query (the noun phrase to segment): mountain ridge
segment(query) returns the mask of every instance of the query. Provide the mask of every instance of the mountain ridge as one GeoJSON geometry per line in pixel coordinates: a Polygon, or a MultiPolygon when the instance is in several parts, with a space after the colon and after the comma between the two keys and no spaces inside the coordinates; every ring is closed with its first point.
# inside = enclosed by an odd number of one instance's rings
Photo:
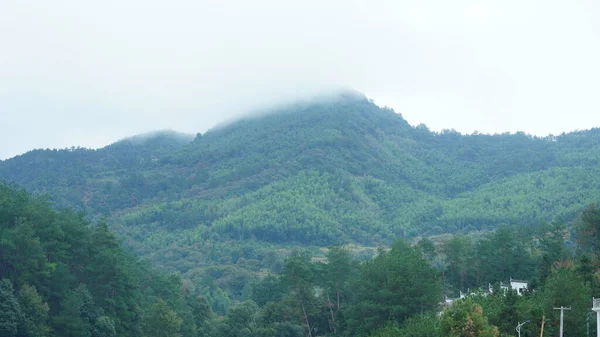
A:
{"type": "Polygon", "coordinates": [[[423,125],[414,127],[391,109],[379,107],[365,97],[352,96],[336,99],[285,105],[261,114],[241,119],[198,135],[191,141],[169,141],[135,147],[127,139],[97,150],[75,149],[65,151],[37,150],[0,163],[0,177],[34,192],[48,193],[58,207],[71,206],[87,211],[92,217],[106,216],[131,245],[143,252],[154,232],[185,236],[193,234],[223,242],[230,240],[255,240],[280,244],[325,245],[341,243],[381,244],[398,237],[487,230],[502,224],[526,225],[558,217],[572,218],[588,203],[600,200],[599,186],[600,130],[596,129],[540,138],[523,133],[490,135],[478,134],[464,135],[455,131],[432,132],[423,125]]]}

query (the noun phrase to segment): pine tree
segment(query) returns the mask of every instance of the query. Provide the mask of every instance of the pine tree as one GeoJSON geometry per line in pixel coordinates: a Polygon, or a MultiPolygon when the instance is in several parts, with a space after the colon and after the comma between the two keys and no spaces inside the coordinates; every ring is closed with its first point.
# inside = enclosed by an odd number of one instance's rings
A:
{"type": "Polygon", "coordinates": [[[68,294],[61,304],[61,309],[58,316],[54,317],[54,325],[56,333],[61,336],[68,337],[89,337],[91,334],[90,310],[89,303],[90,298],[87,297],[83,289],[76,289],[68,294]]]}
{"type": "Polygon", "coordinates": [[[153,306],[151,307],[149,312],[144,319],[144,332],[147,337],[177,337],[181,336],[180,331],[183,321],[169,306],[165,301],[159,298],[153,306]]]}
{"type": "Polygon", "coordinates": [[[112,319],[106,316],[99,316],[94,325],[92,332],[92,337],[116,337],[116,332],[114,323],[112,319]]]}
{"type": "Polygon", "coordinates": [[[0,336],[11,337],[16,336],[18,331],[19,322],[21,319],[21,309],[19,303],[15,297],[11,281],[7,279],[2,279],[0,282],[0,336]]]}
{"type": "Polygon", "coordinates": [[[38,293],[36,287],[25,284],[19,291],[18,299],[20,304],[23,315],[22,330],[21,335],[29,337],[44,337],[49,336],[50,328],[48,324],[49,318],[49,307],[47,303],[46,304],[38,293]]]}

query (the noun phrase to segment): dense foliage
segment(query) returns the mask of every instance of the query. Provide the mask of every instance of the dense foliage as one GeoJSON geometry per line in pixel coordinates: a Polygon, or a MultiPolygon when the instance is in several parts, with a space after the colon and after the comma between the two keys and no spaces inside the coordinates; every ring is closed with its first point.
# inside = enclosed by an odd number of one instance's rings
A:
{"type": "MultiPolygon", "coordinates": [[[[546,332],[556,332],[556,313],[549,308],[573,297],[573,310],[585,310],[588,296],[597,295],[597,248],[600,242],[599,211],[589,204],[600,201],[600,129],[539,138],[524,134],[462,135],[449,129],[436,134],[423,126],[412,127],[399,115],[360,96],[345,94],[338,98],[293,104],[225,125],[193,137],[169,132],[126,139],[101,149],[35,150],[0,163],[0,178],[33,192],[34,196],[3,184],[0,205],[0,328],[5,335],[45,336],[54,331],[57,335],[240,336],[317,336],[326,335],[427,336],[453,335],[469,321],[468,335],[513,335],[515,320],[546,318],[546,332]],[[451,296],[512,278],[530,279],[533,292],[524,296],[479,296],[457,307],[455,316],[438,319],[435,311],[444,294],[451,296]],[[123,245],[173,276],[160,275],[122,249],[112,230],[123,240],[123,245]]],[[[582,333],[574,311],[568,328],[582,333]]],[[[532,334],[540,327],[530,324],[526,333],[532,334]]]]}
{"type": "Polygon", "coordinates": [[[314,336],[427,337],[487,337],[514,336],[517,323],[530,320],[522,329],[522,336],[541,336],[556,336],[559,328],[558,312],[554,308],[562,306],[571,307],[564,319],[564,330],[568,335],[583,336],[596,330],[595,321],[589,316],[592,297],[600,294],[600,249],[596,246],[600,227],[600,210],[592,203],[571,225],[562,222],[542,223],[532,228],[506,227],[478,236],[455,236],[420,239],[411,244],[403,240],[395,241],[388,250],[381,248],[373,259],[361,262],[354,259],[352,251],[338,246],[330,247],[321,259],[299,249],[286,258],[280,273],[269,274],[251,282],[251,290],[228,311],[224,318],[213,322],[211,336],[314,336]],[[517,275],[529,281],[529,287],[520,294],[510,289],[502,289],[500,285],[517,275]],[[444,303],[443,297],[456,296],[462,289],[467,295],[449,305],[444,303]]]}
{"type": "Polygon", "coordinates": [[[572,220],[588,203],[600,201],[600,167],[600,130],[596,129],[542,138],[529,136],[522,133],[491,135],[478,134],[462,135],[451,130],[435,133],[422,126],[412,127],[398,114],[387,108],[380,108],[361,96],[346,94],[337,99],[293,104],[216,128],[193,139],[173,133],[162,133],[124,140],[102,149],[36,150],[0,163],[0,177],[31,191],[47,192],[56,204],[110,216],[110,222],[120,224],[137,233],[124,233],[139,244],[153,231],[207,230],[223,239],[255,239],[276,243],[323,245],[358,242],[367,244],[389,242],[397,237],[462,232],[494,228],[501,224],[528,224],[560,217],[572,220]]]}
{"type": "MultiPolygon", "coordinates": [[[[565,314],[564,329],[568,335],[584,336],[598,328],[590,316],[591,298],[600,294],[600,248],[597,244],[600,231],[600,209],[592,203],[571,224],[560,221],[539,224],[528,228],[504,226],[495,231],[480,235],[422,238],[411,244],[402,240],[394,242],[388,250],[381,248],[373,259],[361,262],[352,259],[352,251],[336,246],[329,248],[323,259],[311,257],[307,252],[297,251],[286,259],[281,273],[264,277],[252,283],[251,290],[242,303],[233,306],[236,317],[242,311],[248,324],[239,328],[250,336],[280,336],[274,328],[286,324],[297,327],[293,336],[306,336],[439,337],[514,336],[517,323],[530,320],[522,329],[522,336],[541,336],[555,336],[559,329],[558,311],[553,308],[564,306],[572,309],[565,314]],[[514,277],[528,280],[529,287],[520,294],[515,290],[501,288],[501,284],[514,277]],[[444,304],[443,297],[456,297],[461,292],[467,296],[457,299],[450,305],[444,304]]],[[[220,326],[231,329],[231,309],[220,326]]],[[[226,332],[217,336],[236,335],[224,328],[226,332]]]]}
{"type": "Polygon", "coordinates": [[[83,210],[96,217],[105,215],[112,226],[135,251],[172,270],[186,271],[184,264],[208,265],[213,257],[195,248],[209,241],[219,249],[229,249],[229,239],[256,247],[254,239],[276,245],[322,246],[353,243],[367,245],[388,244],[396,238],[493,229],[502,224],[527,225],[560,217],[568,220],[574,218],[586,204],[600,201],[600,130],[596,129],[542,138],[529,136],[522,133],[491,135],[478,134],[462,135],[451,130],[435,133],[422,126],[412,127],[398,114],[387,108],[380,108],[362,96],[343,94],[339,98],[287,105],[213,129],[194,138],[173,133],[161,133],[123,140],[101,149],[35,150],[0,163],[0,178],[33,192],[48,193],[54,204],[83,210]]]}
{"type": "Polygon", "coordinates": [[[556,306],[571,307],[565,318],[565,330],[574,335],[583,335],[597,327],[585,318],[591,306],[591,298],[600,292],[599,255],[600,209],[592,204],[569,226],[563,222],[543,223],[532,228],[504,227],[484,235],[423,238],[412,243],[402,240],[397,241],[388,249],[380,248],[375,257],[362,262],[356,259],[355,252],[339,246],[329,247],[321,258],[305,250],[293,250],[284,261],[278,271],[250,279],[239,280],[244,289],[223,316],[217,317],[212,313],[210,300],[204,296],[202,284],[160,274],[124,251],[105,223],[91,224],[80,214],[69,210],[53,211],[47,201],[7,185],[0,185],[0,335],[5,336],[262,336],[448,336],[512,336],[516,322],[531,320],[524,328],[525,335],[537,336],[544,324],[544,336],[553,336],[558,328],[556,306]],[[514,290],[501,291],[498,282],[515,275],[530,280],[530,288],[519,296],[514,290]],[[450,295],[470,288],[469,296],[443,309],[443,294],[450,295]],[[487,284],[493,284],[493,291],[489,294],[487,284]]]}
{"type": "Polygon", "coordinates": [[[204,328],[204,322],[211,318],[212,314],[205,299],[190,292],[181,290],[182,283],[180,277],[163,275],[154,271],[122,248],[118,240],[105,223],[90,224],[82,214],[69,210],[53,211],[46,200],[33,197],[23,191],[7,185],[0,185],[0,336],[38,337],[49,336],[98,337],[131,336],[179,336],[182,331],[188,336],[197,336],[204,328]]]}

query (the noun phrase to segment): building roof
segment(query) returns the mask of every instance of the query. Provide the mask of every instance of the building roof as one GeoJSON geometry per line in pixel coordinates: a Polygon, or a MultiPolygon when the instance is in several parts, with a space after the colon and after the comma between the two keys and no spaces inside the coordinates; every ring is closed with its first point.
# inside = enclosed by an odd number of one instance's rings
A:
{"type": "Polygon", "coordinates": [[[510,282],[524,283],[528,283],[528,281],[524,280],[519,280],[510,278],[510,282]]]}

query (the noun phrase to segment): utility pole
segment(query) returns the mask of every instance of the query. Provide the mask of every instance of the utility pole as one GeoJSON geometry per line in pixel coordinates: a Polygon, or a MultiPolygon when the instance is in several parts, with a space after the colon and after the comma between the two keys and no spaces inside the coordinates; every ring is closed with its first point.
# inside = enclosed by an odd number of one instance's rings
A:
{"type": "Polygon", "coordinates": [[[554,308],[554,310],[559,310],[561,311],[560,318],[560,330],[559,337],[563,337],[563,324],[564,310],[571,310],[571,308],[569,308],[561,306],[560,308],[554,308]]]}
{"type": "Polygon", "coordinates": [[[592,312],[588,312],[586,316],[586,332],[587,332],[586,336],[589,337],[590,337],[590,313],[592,312]]]}
{"type": "Polygon", "coordinates": [[[529,320],[526,321],[521,323],[518,323],[517,328],[516,326],[516,330],[518,333],[518,337],[522,336],[521,335],[520,333],[521,331],[521,327],[525,324],[531,321],[529,320]]]}
{"type": "Polygon", "coordinates": [[[596,328],[597,332],[597,336],[600,337],[600,299],[598,298],[593,298],[593,306],[592,310],[597,313],[597,323],[596,328]]]}

